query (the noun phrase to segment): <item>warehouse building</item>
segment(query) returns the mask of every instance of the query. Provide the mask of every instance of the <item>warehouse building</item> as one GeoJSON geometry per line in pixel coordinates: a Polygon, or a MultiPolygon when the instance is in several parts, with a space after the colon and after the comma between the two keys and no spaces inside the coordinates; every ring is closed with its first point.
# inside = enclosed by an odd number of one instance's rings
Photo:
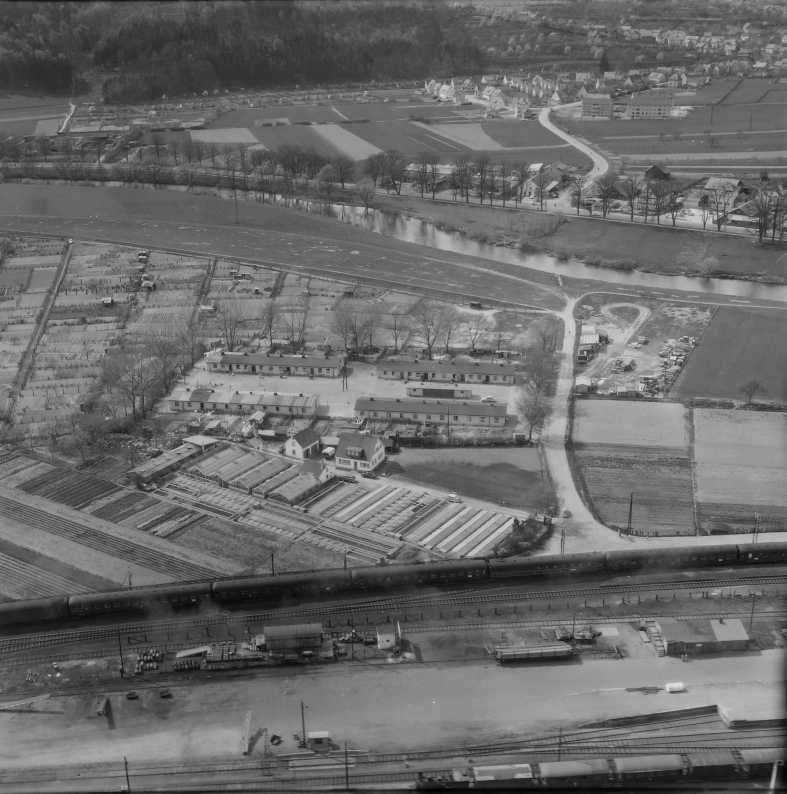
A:
{"type": "Polygon", "coordinates": [[[663,618],[656,624],[660,632],[668,655],[675,656],[747,650],[749,643],[749,636],[740,619],[734,618],[721,618],[717,620],[687,620],[681,621],[671,618],[663,618]]]}
{"type": "MultiPolygon", "coordinates": [[[[130,470],[129,474],[138,487],[142,486],[179,469],[183,463],[198,456],[204,451],[200,445],[193,443],[184,443],[177,447],[164,452],[159,456],[150,459],[130,470]]],[[[209,439],[213,444],[216,440],[209,439]]]]}
{"type": "Polygon", "coordinates": [[[263,633],[254,637],[253,644],[259,651],[287,656],[293,655],[300,656],[319,653],[323,641],[323,627],[321,623],[308,623],[306,624],[294,624],[278,626],[263,626],[263,633]]]}
{"type": "Polygon", "coordinates": [[[239,414],[256,414],[261,411],[270,416],[312,417],[315,413],[317,406],[317,398],[313,395],[250,391],[243,391],[202,387],[195,389],[177,387],[168,398],[170,409],[174,411],[192,410],[211,411],[239,414]]]}

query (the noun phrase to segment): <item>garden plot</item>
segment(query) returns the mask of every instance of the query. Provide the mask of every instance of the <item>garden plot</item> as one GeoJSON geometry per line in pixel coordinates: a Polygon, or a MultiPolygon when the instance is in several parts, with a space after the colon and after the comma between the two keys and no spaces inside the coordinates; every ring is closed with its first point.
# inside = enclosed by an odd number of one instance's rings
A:
{"type": "Polygon", "coordinates": [[[670,448],[688,451],[688,411],[680,403],[644,403],[615,400],[586,400],[576,400],[573,433],[574,442],[578,445],[596,444],[670,448]]]}
{"type": "Polygon", "coordinates": [[[629,506],[633,496],[632,529],[635,534],[652,535],[695,535],[691,469],[690,458],[685,450],[660,446],[631,446],[592,444],[575,450],[575,459],[588,496],[603,522],[615,528],[627,528],[629,506]]]}
{"type": "Polygon", "coordinates": [[[715,409],[696,409],[694,413],[697,496],[702,528],[707,531],[752,530],[754,522],[754,512],[760,513],[765,521],[779,529],[787,529],[787,446],[787,416],[783,413],[755,412],[715,409]]]}

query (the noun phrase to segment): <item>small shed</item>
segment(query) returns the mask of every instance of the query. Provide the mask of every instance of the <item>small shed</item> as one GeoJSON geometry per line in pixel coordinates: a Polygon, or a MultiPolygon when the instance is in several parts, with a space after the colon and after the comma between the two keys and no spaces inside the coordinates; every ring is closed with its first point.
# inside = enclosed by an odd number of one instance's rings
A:
{"type": "Polygon", "coordinates": [[[315,652],[319,650],[322,642],[323,627],[321,623],[311,623],[307,624],[295,624],[279,626],[265,626],[261,635],[257,635],[254,644],[259,649],[263,649],[269,652],[288,652],[301,653],[305,651],[315,652]]]}
{"type": "Polygon", "coordinates": [[[697,654],[739,650],[745,650],[748,646],[749,637],[740,619],[733,618],[714,620],[678,620],[670,618],[662,618],[658,625],[669,655],[681,655],[685,653],[697,654]]]}
{"type": "Polygon", "coordinates": [[[315,751],[327,751],[333,749],[333,744],[330,732],[326,731],[306,731],[306,743],[308,748],[315,751]]]}

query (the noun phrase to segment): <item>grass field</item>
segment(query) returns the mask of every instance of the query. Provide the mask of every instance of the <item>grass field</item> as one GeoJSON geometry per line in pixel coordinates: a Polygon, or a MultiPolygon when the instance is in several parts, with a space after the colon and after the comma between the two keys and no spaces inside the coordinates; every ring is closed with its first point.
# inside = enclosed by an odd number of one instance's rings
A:
{"type": "Polygon", "coordinates": [[[337,124],[321,124],[311,128],[327,145],[336,149],[349,158],[356,161],[364,160],[376,154],[380,153],[380,149],[359,137],[344,127],[337,124]]]}
{"type": "Polygon", "coordinates": [[[721,307],[690,357],[684,371],[676,384],[676,391],[679,398],[703,397],[745,399],[740,389],[743,384],[753,379],[759,381],[764,387],[755,399],[787,402],[787,316],[785,312],[721,307]]]}
{"type": "Polygon", "coordinates": [[[679,403],[643,403],[614,400],[576,400],[573,437],[576,444],[598,444],[669,448],[679,450],[688,450],[688,440],[686,409],[679,403]]]}
{"type": "Polygon", "coordinates": [[[429,485],[460,493],[471,498],[475,498],[512,508],[527,510],[541,509],[554,502],[554,495],[546,480],[542,479],[540,472],[521,468],[510,462],[489,463],[485,465],[474,464],[472,451],[465,454],[466,460],[454,458],[439,462],[405,463],[399,473],[399,460],[396,460],[396,477],[415,484],[429,485]]]}
{"type": "Polygon", "coordinates": [[[745,531],[753,527],[755,512],[761,513],[762,529],[787,529],[787,468],[787,415],[780,413],[768,413],[713,409],[696,409],[694,413],[697,498],[701,526],[706,532],[745,531]]]}
{"type": "Polygon", "coordinates": [[[633,494],[632,531],[648,535],[694,535],[693,499],[690,461],[687,452],[674,448],[629,445],[591,444],[576,448],[574,454],[586,492],[603,522],[613,527],[627,528],[630,501],[633,494]]]}
{"type": "Polygon", "coordinates": [[[484,132],[504,147],[551,147],[563,145],[563,140],[559,138],[543,127],[536,121],[502,120],[482,121],[480,125],[484,132]]]}

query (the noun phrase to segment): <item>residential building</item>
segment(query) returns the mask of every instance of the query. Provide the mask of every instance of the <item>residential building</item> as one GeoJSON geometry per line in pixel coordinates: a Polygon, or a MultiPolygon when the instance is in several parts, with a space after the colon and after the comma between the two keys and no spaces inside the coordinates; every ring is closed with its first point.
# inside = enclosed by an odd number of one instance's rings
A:
{"type": "Polygon", "coordinates": [[[287,439],[284,446],[284,454],[288,457],[303,460],[319,454],[320,450],[320,437],[313,429],[304,429],[287,439]]]}
{"type": "Polygon", "coordinates": [[[377,376],[381,378],[405,380],[455,382],[510,385],[515,383],[515,367],[507,362],[442,361],[422,360],[416,359],[412,361],[381,361],[377,367],[377,376]]]}
{"type": "Polygon", "coordinates": [[[663,91],[656,93],[645,93],[633,95],[629,99],[623,117],[634,119],[670,118],[674,104],[674,98],[671,92],[663,91]]]}
{"type": "Polygon", "coordinates": [[[506,417],[506,405],[490,404],[482,402],[451,400],[422,400],[410,398],[391,398],[361,397],[356,400],[355,413],[357,418],[384,421],[405,421],[457,427],[500,427],[505,425],[506,417]]]}
{"type": "Polygon", "coordinates": [[[582,118],[612,118],[613,102],[610,95],[602,93],[587,93],[582,98],[582,118]]]}
{"type": "Polygon", "coordinates": [[[342,358],[334,357],[260,353],[211,351],[205,355],[208,370],[215,372],[232,372],[276,376],[286,375],[310,377],[338,377],[344,362],[342,358]]]}
{"type": "Polygon", "coordinates": [[[348,432],[339,434],[335,457],[335,468],[358,471],[362,473],[372,471],[383,462],[385,455],[385,448],[383,440],[377,436],[367,435],[357,432],[348,432]]]}
{"type": "Polygon", "coordinates": [[[252,414],[262,411],[271,416],[314,416],[317,406],[317,398],[313,395],[267,392],[245,391],[201,387],[196,389],[177,387],[168,398],[170,409],[176,411],[190,410],[199,411],[214,411],[238,414],[252,414]]]}

